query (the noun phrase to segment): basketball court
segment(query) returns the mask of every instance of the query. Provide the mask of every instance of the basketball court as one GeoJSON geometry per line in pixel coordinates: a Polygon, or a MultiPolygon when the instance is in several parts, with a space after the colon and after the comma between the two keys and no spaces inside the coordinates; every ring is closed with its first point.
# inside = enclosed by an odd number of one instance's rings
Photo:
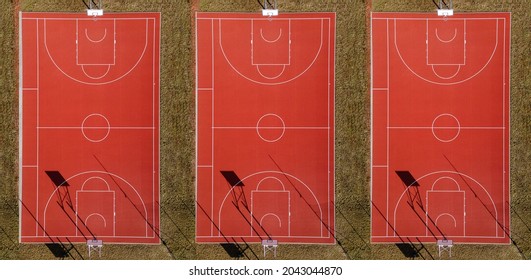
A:
{"type": "Polygon", "coordinates": [[[257,14],[231,13],[196,13],[196,60],[197,64],[196,107],[197,166],[196,173],[196,242],[259,242],[266,240],[294,243],[334,243],[334,83],[335,13],[282,14],[270,17],[257,14]]]}
{"type": "Polygon", "coordinates": [[[510,243],[509,153],[510,113],[509,109],[510,57],[510,13],[470,13],[447,16],[419,13],[372,13],[372,83],[371,87],[372,109],[372,189],[371,242],[434,242],[447,239],[463,243],[510,243]]]}
{"type": "Polygon", "coordinates": [[[68,242],[84,242],[88,239],[96,239],[111,243],[159,243],[159,63],[160,13],[111,13],[96,17],[72,13],[20,13],[20,241],[41,243],[68,242]]]}

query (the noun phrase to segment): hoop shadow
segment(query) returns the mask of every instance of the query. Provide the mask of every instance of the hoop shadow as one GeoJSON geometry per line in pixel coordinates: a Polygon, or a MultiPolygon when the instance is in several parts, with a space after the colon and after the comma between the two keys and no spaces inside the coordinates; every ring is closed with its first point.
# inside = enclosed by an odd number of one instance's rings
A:
{"type": "Polygon", "coordinates": [[[211,217],[201,205],[197,200],[196,203],[199,211],[200,209],[203,213],[220,233],[222,238],[224,239],[226,243],[222,243],[220,244],[225,250],[229,255],[231,257],[236,258],[240,258],[244,257],[250,261],[251,257],[244,252],[249,249],[255,259],[259,259],[258,256],[242,237],[241,240],[246,246],[246,248],[242,248],[234,237],[229,238],[223,234],[221,230],[211,217]]]}
{"type": "Polygon", "coordinates": [[[244,257],[244,251],[241,247],[234,243],[224,243],[220,244],[227,253],[231,258],[239,259],[243,257],[244,257]]]}
{"type": "Polygon", "coordinates": [[[415,186],[415,187],[419,187],[420,185],[414,177],[409,171],[398,171],[398,170],[394,172],[399,176],[399,177],[402,181],[406,187],[415,186]]]}
{"type": "Polygon", "coordinates": [[[71,256],[70,252],[74,247],[73,243],[72,245],[71,243],[69,248],[67,248],[64,244],[56,243],[45,243],[46,247],[51,251],[54,256],[55,257],[60,259],[63,260],[66,258],[71,256]]]}
{"type": "Polygon", "coordinates": [[[231,186],[233,187],[238,186],[242,187],[245,186],[242,181],[237,175],[234,171],[220,171],[220,172],[230,185],[231,186]]]}
{"type": "Polygon", "coordinates": [[[70,186],[66,179],[65,179],[59,171],[45,171],[45,172],[57,188],[62,186],[66,187],[70,186]]]}
{"type": "Polygon", "coordinates": [[[395,244],[405,257],[409,259],[414,259],[419,257],[420,255],[420,251],[422,248],[420,249],[416,248],[416,246],[414,244],[410,243],[397,243],[395,244]]]}

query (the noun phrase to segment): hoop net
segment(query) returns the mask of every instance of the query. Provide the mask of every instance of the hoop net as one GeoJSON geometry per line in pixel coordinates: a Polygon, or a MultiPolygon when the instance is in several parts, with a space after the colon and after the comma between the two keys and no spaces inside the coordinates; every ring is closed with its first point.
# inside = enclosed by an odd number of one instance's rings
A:
{"type": "Polygon", "coordinates": [[[263,4],[262,15],[265,16],[271,17],[274,16],[278,16],[278,11],[277,0],[264,0],[263,4]]]}

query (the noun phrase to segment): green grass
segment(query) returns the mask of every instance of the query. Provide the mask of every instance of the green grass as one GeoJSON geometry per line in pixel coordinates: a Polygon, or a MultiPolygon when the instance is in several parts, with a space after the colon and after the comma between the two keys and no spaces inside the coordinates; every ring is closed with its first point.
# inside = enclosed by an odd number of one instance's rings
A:
{"type": "MultiPolygon", "coordinates": [[[[336,215],[337,245],[280,245],[278,259],[404,259],[403,255],[395,245],[370,244],[370,187],[369,182],[370,142],[369,53],[366,5],[371,1],[351,0],[297,0],[293,1],[279,1],[280,12],[324,11],[337,13],[336,37],[336,215]]],[[[159,0],[150,1],[130,0],[104,1],[106,11],[158,11],[162,13],[161,52],[161,226],[163,245],[105,245],[103,259],[229,259],[228,255],[220,245],[195,244],[194,239],[194,208],[195,124],[193,18],[191,1],[159,0]]],[[[531,259],[531,140],[531,83],[529,74],[531,70],[531,34],[528,30],[530,0],[453,1],[456,11],[512,11],[511,94],[511,163],[512,235],[515,245],[457,245],[453,251],[455,259],[531,259]]],[[[0,0],[3,8],[0,12],[0,184],[0,259],[55,259],[45,245],[18,244],[18,74],[17,17],[13,1],[0,0]]],[[[433,3],[428,0],[396,1],[372,0],[372,11],[403,11],[436,12],[433,3]]],[[[259,12],[260,8],[256,1],[248,0],[219,1],[215,0],[200,0],[198,11],[259,12]]],[[[85,11],[80,1],[62,0],[42,1],[28,0],[20,2],[21,11],[85,11]]],[[[244,245],[244,258],[255,259],[262,258],[260,245],[244,245]]],[[[437,247],[429,243],[419,251],[422,258],[437,258],[437,247]]],[[[86,247],[80,243],[71,249],[69,258],[86,258],[86,247]]]]}

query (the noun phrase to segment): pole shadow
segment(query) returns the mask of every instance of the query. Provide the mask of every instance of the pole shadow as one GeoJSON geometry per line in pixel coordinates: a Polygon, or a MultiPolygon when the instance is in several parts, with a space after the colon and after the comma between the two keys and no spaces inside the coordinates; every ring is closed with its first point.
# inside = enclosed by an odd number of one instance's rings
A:
{"type": "Polygon", "coordinates": [[[252,213],[249,208],[243,187],[245,186],[241,179],[237,175],[234,171],[219,171],[223,176],[227,182],[229,187],[229,191],[232,193],[233,199],[233,204],[237,210],[251,228],[256,235],[262,239],[262,235],[253,224],[252,221],[254,221],[255,223],[262,231],[267,237],[267,239],[272,239],[271,235],[268,232],[260,223],[252,213]],[[244,210],[240,209],[240,202],[242,203],[244,210]],[[247,216],[250,216],[252,220],[248,220],[247,216]]]}
{"type": "Polygon", "coordinates": [[[135,209],[155,235],[161,242],[162,245],[166,248],[168,252],[172,257],[174,259],[176,259],[174,254],[170,247],[168,245],[165,239],[162,238],[160,228],[155,227],[144,214],[142,210],[139,207],[139,206],[134,203],[114,177],[115,176],[111,176],[109,171],[108,170],[103,164],[99,158],[95,155],[93,155],[93,156],[98,163],[102,168],[109,176],[112,181],[116,186],[122,193],[124,196],[135,209]]]}
{"type": "Polygon", "coordinates": [[[499,227],[508,237],[511,241],[511,242],[517,249],[521,256],[526,260],[526,256],[522,248],[521,248],[513,237],[511,233],[509,228],[505,227],[502,223],[502,222],[497,219],[495,214],[490,211],[486,203],[483,201],[481,199],[473,189],[468,182],[461,174],[462,174],[456,167],[449,159],[446,155],[443,155],[455,172],[459,175],[468,188],[474,195],[477,200],[482,204],[485,209],[495,221],[496,223],[499,227]]]}
{"type": "Polygon", "coordinates": [[[428,251],[423,242],[421,242],[417,237],[414,241],[407,237],[402,237],[394,227],[388,220],[380,209],[376,205],[372,200],[371,203],[374,208],[385,221],[394,233],[400,240],[401,242],[395,244],[399,250],[403,253],[405,257],[410,258],[413,256],[418,257],[425,259],[430,259],[435,260],[434,256],[428,251]],[[428,257],[424,257],[420,252],[423,250],[427,252],[428,257]],[[421,248],[417,248],[415,244],[420,244],[421,248]],[[411,253],[412,251],[416,251],[416,255],[411,253]],[[398,244],[407,244],[405,245],[396,245],[398,244]]]}
{"type": "MultiPolygon", "coordinates": [[[[68,243],[67,241],[68,246],[58,238],[55,239],[51,236],[48,233],[44,228],[42,224],[39,222],[35,216],[23,202],[23,201],[19,199],[19,202],[22,206],[29,214],[36,223],[39,228],[44,232],[45,237],[49,239],[50,242],[44,244],[59,244],[54,246],[57,246],[62,247],[64,252],[66,252],[66,256],[62,256],[59,258],[63,259],[67,257],[71,257],[70,258],[75,260],[76,258],[77,257],[70,252],[73,250],[78,254],[79,259],[84,259],[83,257],[75,247],[75,245],[67,238],[68,243]],[[64,249],[67,248],[69,249],[64,249]]],[[[53,253],[59,251],[53,251],[49,250],[53,253]]],[[[56,257],[55,253],[53,257],[56,257]]],[[[46,245],[49,249],[48,245],[46,245]]]]}
{"type": "Polygon", "coordinates": [[[234,258],[235,255],[238,259],[245,258],[251,261],[251,256],[245,253],[249,250],[255,259],[259,259],[258,255],[257,255],[242,237],[241,240],[247,247],[242,247],[235,238],[229,238],[223,234],[223,233],[216,223],[212,219],[205,209],[201,205],[200,203],[196,201],[196,204],[199,210],[201,210],[203,214],[207,217],[212,224],[220,234],[220,236],[226,241],[220,244],[230,257],[234,258]],[[222,245],[224,244],[234,244],[232,245],[222,245]],[[239,253],[235,252],[238,251],[239,253]]]}

